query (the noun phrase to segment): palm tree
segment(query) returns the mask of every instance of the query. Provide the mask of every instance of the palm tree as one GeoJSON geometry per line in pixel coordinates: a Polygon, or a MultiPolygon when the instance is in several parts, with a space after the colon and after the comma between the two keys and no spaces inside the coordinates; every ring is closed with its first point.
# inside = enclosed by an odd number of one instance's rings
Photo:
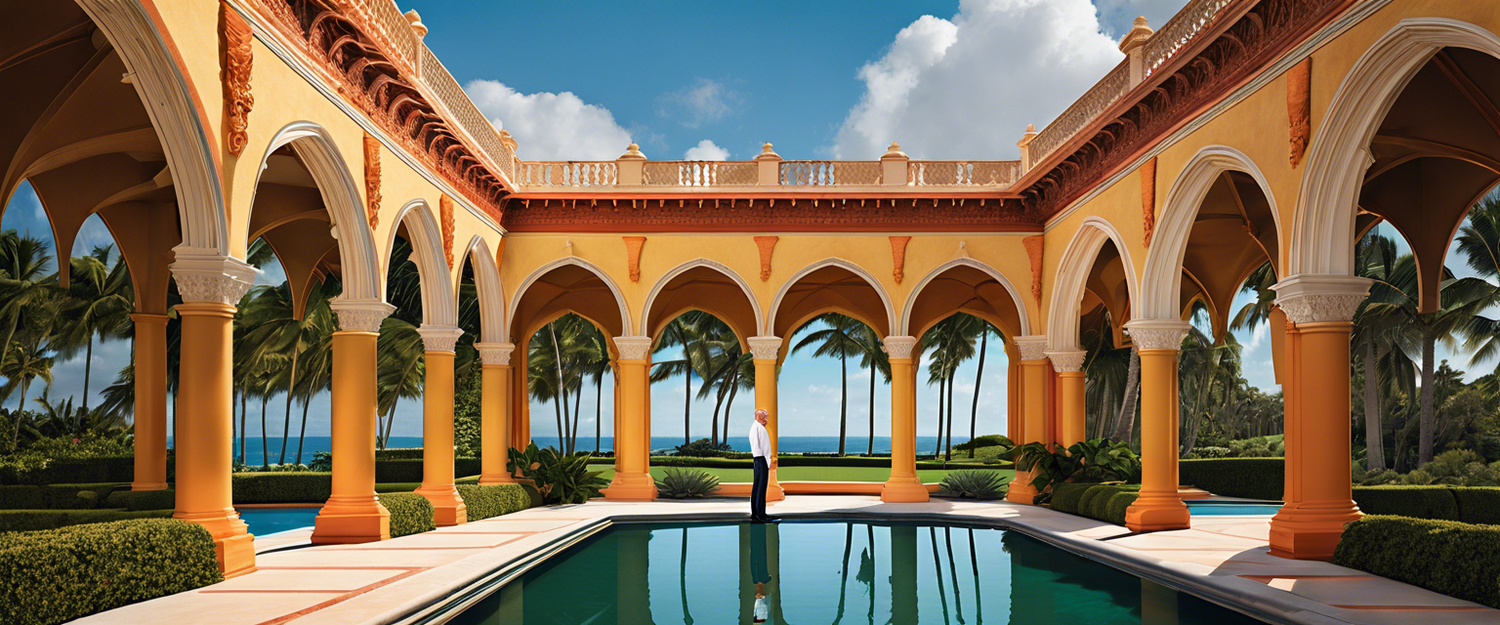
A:
{"type": "Polygon", "coordinates": [[[57,326],[60,332],[49,341],[49,345],[56,349],[60,358],[72,358],[80,349],[85,352],[82,409],[87,410],[89,401],[94,338],[98,336],[102,340],[126,337],[130,329],[130,315],[134,308],[133,293],[126,264],[122,261],[110,265],[112,246],[99,246],[88,256],[70,258],[70,283],[66,291],[67,301],[62,310],[62,320],[57,326]]]}
{"type": "MultiPolygon", "coordinates": [[[[814,321],[822,323],[823,327],[808,334],[792,348],[792,354],[810,346],[816,346],[813,355],[817,357],[835,357],[840,359],[841,374],[840,429],[838,455],[844,456],[847,431],[847,361],[850,356],[859,356],[863,351],[855,334],[864,324],[856,319],[837,313],[827,313],[818,317],[814,321]]],[[[815,326],[813,324],[806,324],[799,331],[815,326]]]]}
{"type": "Polygon", "coordinates": [[[41,240],[19,235],[13,230],[0,231],[0,303],[0,320],[5,338],[0,343],[0,354],[7,355],[11,353],[11,346],[18,332],[24,331],[27,313],[55,300],[57,291],[55,277],[46,273],[52,258],[47,252],[47,244],[41,240]]]}
{"type": "Polygon", "coordinates": [[[860,367],[870,369],[870,382],[868,411],[869,423],[869,434],[867,448],[867,455],[873,455],[873,442],[875,435],[875,405],[877,373],[881,375],[888,384],[891,379],[891,369],[889,359],[880,336],[867,325],[861,324],[854,335],[860,351],[860,367]]]}
{"type": "Polygon", "coordinates": [[[399,399],[404,398],[418,398],[422,396],[425,376],[425,345],[415,325],[394,315],[383,319],[377,341],[377,375],[378,414],[384,416],[377,447],[384,449],[389,442],[399,399]]]}
{"type": "Polygon", "coordinates": [[[650,382],[659,382],[679,373],[683,375],[685,384],[684,405],[684,446],[691,443],[690,423],[691,419],[692,377],[695,372],[701,375],[706,348],[698,338],[698,323],[702,318],[710,315],[696,311],[689,311],[672,320],[664,328],[653,352],[656,353],[673,348],[681,349],[682,357],[674,360],[655,362],[650,377],[650,382]]]}
{"type": "MultiPolygon", "coordinates": [[[[1184,453],[1193,449],[1198,435],[1204,423],[1228,407],[1238,407],[1239,402],[1232,401],[1229,394],[1240,385],[1240,346],[1229,332],[1216,343],[1211,336],[1193,325],[1183,343],[1179,358],[1179,399],[1182,416],[1181,422],[1180,451],[1184,453]]],[[[1206,323],[1207,309],[1200,303],[1194,307],[1193,316],[1202,323],[1206,323]]]]}
{"type": "Polygon", "coordinates": [[[939,383],[939,395],[938,442],[935,453],[944,453],[946,460],[951,460],[951,434],[954,417],[952,404],[955,385],[954,377],[960,364],[974,356],[981,321],[977,318],[963,313],[957,313],[933,325],[922,337],[924,351],[930,352],[929,375],[929,384],[935,382],[939,383]],[[944,441],[945,430],[947,436],[946,453],[944,441]],[[945,429],[945,412],[947,416],[945,429]]]}
{"type": "MultiPolygon", "coordinates": [[[[1391,341],[1386,335],[1393,329],[1382,321],[1393,321],[1390,315],[1367,314],[1369,298],[1356,311],[1352,344],[1363,346],[1361,357],[1363,376],[1363,395],[1366,449],[1366,470],[1380,469],[1385,467],[1381,404],[1379,394],[1380,383],[1379,356],[1380,346],[1391,341]]],[[[1355,268],[1358,275],[1389,283],[1398,256],[1394,241],[1373,231],[1357,242],[1355,253],[1355,268]]]]}
{"type": "Polygon", "coordinates": [[[13,451],[19,447],[20,425],[24,417],[26,395],[32,382],[38,378],[50,386],[53,380],[51,368],[52,359],[38,341],[13,342],[0,363],[0,376],[4,376],[7,380],[4,390],[7,395],[17,386],[21,392],[9,449],[13,451]]]}
{"type": "MultiPolygon", "coordinates": [[[[980,346],[978,350],[978,360],[971,411],[970,435],[968,440],[974,440],[977,434],[977,412],[979,404],[980,392],[984,369],[988,338],[992,333],[1003,342],[1004,338],[999,333],[998,329],[986,322],[976,318],[975,326],[980,337],[980,346]]],[[[951,433],[949,442],[951,446],[951,433]]]]}

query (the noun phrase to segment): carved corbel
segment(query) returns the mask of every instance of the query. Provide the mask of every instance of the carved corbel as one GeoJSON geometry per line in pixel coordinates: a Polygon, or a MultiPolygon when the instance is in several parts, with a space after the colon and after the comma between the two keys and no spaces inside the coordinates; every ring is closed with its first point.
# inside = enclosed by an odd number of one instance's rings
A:
{"type": "Polygon", "coordinates": [[[626,236],[622,238],[626,247],[629,278],[632,282],[639,282],[640,276],[640,255],[647,237],[639,236],[626,236]]]}
{"type": "Polygon", "coordinates": [[[909,236],[889,236],[892,249],[893,263],[893,277],[896,283],[899,284],[904,280],[904,264],[906,247],[912,237],[909,236]]]}
{"type": "Polygon", "coordinates": [[[221,77],[225,115],[226,148],[231,155],[239,156],[248,144],[248,116],[254,104],[250,83],[251,78],[253,30],[228,3],[221,1],[219,27],[221,54],[221,77]]]}
{"type": "Polygon", "coordinates": [[[1151,157],[1140,168],[1143,221],[1143,242],[1146,249],[1150,247],[1155,224],[1156,180],[1156,169],[1157,161],[1156,157],[1151,157]]]}
{"type": "Polygon", "coordinates": [[[363,143],[364,153],[364,169],[367,218],[369,226],[372,231],[378,227],[381,198],[380,186],[381,180],[380,142],[366,132],[363,143]]]}
{"type": "Polygon", "coordinates": [[[757,236],[753,238],[759,250],[760,266],[760,279],[763,281],[768,281],[771,274],[771,267],[773,252],[779,238],[775,236],[757,236]]]}
{"type": "Polygon", "coordinates": [[[1040,304],[1042,293],[1042,278],[1043,266],[1044,236],[1037,235],[1024,238],[1022,242],[1029,259],[1033,277],[1031,290],[1034,300],[1040,304]]]}
{"type": "Polygon", "coordinates": [[[440,198],[440,215],[443,244],[446,258],[449,268],[453,267],[454,261],[453,249],[455,230],[455,222],[453,201],[444,193],[440,198]]]}
{"type": "Polygon", "coordinates": [[[1291,68],[1287,73],[1287,100],[1290,140],[1290,163],[1293,168],[1298,167],[1304,156],[1310,140],[1310,88],[1312,56],[1309,56],[1291,68]]]}

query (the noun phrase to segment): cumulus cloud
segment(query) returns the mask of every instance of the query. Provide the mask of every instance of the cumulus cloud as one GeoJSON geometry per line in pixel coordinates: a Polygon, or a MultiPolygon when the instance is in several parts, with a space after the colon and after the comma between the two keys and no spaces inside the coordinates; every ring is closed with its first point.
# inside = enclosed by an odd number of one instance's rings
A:
{"type": "Polygon", "coordinates": [[[728,160],[729,156],[729,152],[725,149],[716,145],[712,140],[704,139],[695,146],[687,150],[684,155],[684,160],[701,161],[721,161],[728,160]]]}
{"type": "MultiPolygon", "coordinates": [[[[1028,123],[1042,128],[1123,59],[1114,36],[1102,28],[1096,6],[1089,0],[964,0],[951,20],[925,15],[901,30],[880,59],[868,63],[858,71],[866,91],[841,125],[831,151],[840,159],[877,159],[894,140],[913,158],[1017,158],[1016,144],[1028,123]]],[[[1114,15],[1128,13],[1135,4],[1181,7],[1182,0],[1152,0],[1126,5],[1123,0],[1100,0],[1114,15]]]]}
{"type": "Polygon", "coordinates": [[[684,126],[695,128],[705,123],[717,121],[732,112],[731,102],[738,101],[737,95],[720,82],[703,78],[699,78],[694,84],[683,89],[665,94],[659,98],[659,114],[664,117],[675,119],[684,126]]]}
{"type": "Polygon", "coordinates": [[[1185,5],[1185,0],[1095,0],[1099,15],[1100,24],[1103,31],[1117,40],[1132,28],[1134,19],[1138,16],[1145,17],[1151,27],[1158,28],[1163,25],[1185,5]]]}
{"type": "Polygon", "coordinates": [[[609,110],[601,106],[587,103],[571,92],[522,94],[498,81],[488,80],[473,80],[464,89],[479,109],[496,127],[508,130],[517,140],[522,157],[529,160],[614,160],[631,144],[631,133],[617,123],[609,110]]]}

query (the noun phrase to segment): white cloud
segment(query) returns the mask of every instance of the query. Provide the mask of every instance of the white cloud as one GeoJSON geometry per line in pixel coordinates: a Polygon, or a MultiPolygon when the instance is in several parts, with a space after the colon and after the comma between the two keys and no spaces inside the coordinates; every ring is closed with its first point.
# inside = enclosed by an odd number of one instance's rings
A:
{"type": "Polygon", "coordinates": [[[1100,23],[1103,30],[1117,40],[1132,28],[1134,19],[1138,16],[1146,17],[1151,28],[1160,28],[1185,5],[1185,0],[1095,0],[1098,10],[1100,23]]]}
{"type": "Polygon", "coordinates": [[[695,146],[687,150],[684,155],[685,160],[700,161],[723,161],[729,159],[729,152],[725,149],[716,145],[712,140],[704,139],[695,146]]]}
{"type": "Polygon", "coordinates": [[[705,123],[717,121],[731,112],[730,103],[738,100],[737,95],[724,86],[721,82],[700,78],[693,85],[661,96],[659,100],[660,106],[658,112],[663,117],[674,118],[684,126],[695,128],[705,123]]]}
{"type": "MultiPolygon", "coordinates": [[[[1016,143],[1027,124],[1046,125],[1124,58],[1113,35],[1103,33],[1095,5],[1088,0],[961,0],[959,11],[951,20],[925,15],[900,31],[882,58],[867,64],[858,72],[866,87],[860,103],[852,109],[839,130],[832,149],[836,159],[876,159],[893,140],[914,158],[1017,158],[1016,143]]],[[[1148,0],[1149,5],[1182,5],[1182,0],[1148,0]]],[[[1115,12],[1121,11],[1121,0],[1104,2],[1115,12]]]]}
{"type": "Polygon", "coordinates": [[[474,80],[464,88],[476,105],[496,126],[506,128],[517,139],[519,153],[527,160],[613,160],[625,151],[631,140],[631,133],[617,123],[609,110],[601,106],[586,103],[572,92],[522,94],[498,81],[488,80],[474,80]]]}

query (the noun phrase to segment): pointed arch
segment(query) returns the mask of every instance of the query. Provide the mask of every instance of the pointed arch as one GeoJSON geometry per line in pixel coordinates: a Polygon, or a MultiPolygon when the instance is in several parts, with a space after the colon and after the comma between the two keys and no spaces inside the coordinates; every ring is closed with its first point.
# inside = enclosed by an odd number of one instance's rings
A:
{"type": "Polygon", "coordinates": [[[474,235],[464,253],[468,258],[473,270],[481,316],[481,342],[492,343],[504,342],[504,325],[505,315],[504,292],[498,267],[486,240],[481,235],[474,235]]]}
{"type": "Polygon", "coordinates": [[[592,274],[603,283],[611,293],[619,312],[621,335],[625,336],[634,328],[631,322],[629,311],[622,292],[616,283],[600,268],[587,260],[574,256],[569,256],[554,260],[534,270],[521,284],[513,296],[504,320],[504,336],[512,339],[516,330],[515,321],[521,305],[529,289],[540,279],[556,269],[567,267],[577,267],[592,274]]]}
{"type": "MultiPolygon", "coordinates": [[[[732,318],[746,316],[730,314],[733,304],[713,310],[705,310],[731,326],[736,332],[744,350],[748,353],[749,349],[747,341],[750,337],[763,335],[765,330],[764,317],[758,301],[748,283],[732,269],[719,262],[703,258],[699,258],[679,265],[666,273],[656,282],[647,298],[638,330],[641,336],[652,336],[651,327],[653,321],[667,321],[654,319],[658,299],[674,280],[696,269],[701,269],[721,275],[742,293],[749,310],[752,327],[736,327],[746,325],[732,318]]],[[[701,304],[689,306],[690,309],[705,309],[701,304]]]]}
{"type": "Polygon", "coordinates": [[[1125,269],[1125,279],[1128,295],[1132,303],[1140,300],[1129,249],[1117,228],[1106,219],[1097,216],[1085,219],[1069,243],[1059,264],[1048,315],[1046,332],[1049,342],[1048,349],[1056,351],[1077,350],[1079,343],[1079,322],[1082,302],[1089,275],[1097,258],[1106,242],[1111,242],[1119,253],[1125,269]]]}
{"type": "MultiPolygon", "coordinates": [[[[899,320],[896,316],[891,298],[875,277],[866,270],[855,263],[837,257],[833,257],[808,265],[791,277],[782,285],[774,299],[763,326],[770,332],[778,331],[778,316],[782,314],[781,308],[790,290],[800,281],[817,271],[828,268],[837,268],[848,272],[859,278],[870,287],[878,297],[883,307],[884,318],[871,317],[869,310],[848,311],[856,314],[850,316],[866,317],[860,320],[868,324],[878,332],[891,335],[899,320]]],[[[802,319],[794,322],[793,328],[807,319],[802,319]]]]}
{"type": "Polygon", "coordinates": [[[915,285],[905,304],[897,334],[904,336],[917,336],[926,328],[912,328],[912,314],[920,296],[925,292],[929,283],[951,270],[963,267],[969,267],[985,274],[1003,286],[1010,297],[1010,303],[1015,310],[1018,328],[1005,328],[1009,323],[997,323],[998,319],[992,319],[987,315],[979,315],[998,328],[1011,330],[1016,336],[1029,335],[1032,331],[1027,311],[1020,293],[1005,275],[991,266],[975,259],[965,257],[952,259],[934,269],[915,285]]]}

